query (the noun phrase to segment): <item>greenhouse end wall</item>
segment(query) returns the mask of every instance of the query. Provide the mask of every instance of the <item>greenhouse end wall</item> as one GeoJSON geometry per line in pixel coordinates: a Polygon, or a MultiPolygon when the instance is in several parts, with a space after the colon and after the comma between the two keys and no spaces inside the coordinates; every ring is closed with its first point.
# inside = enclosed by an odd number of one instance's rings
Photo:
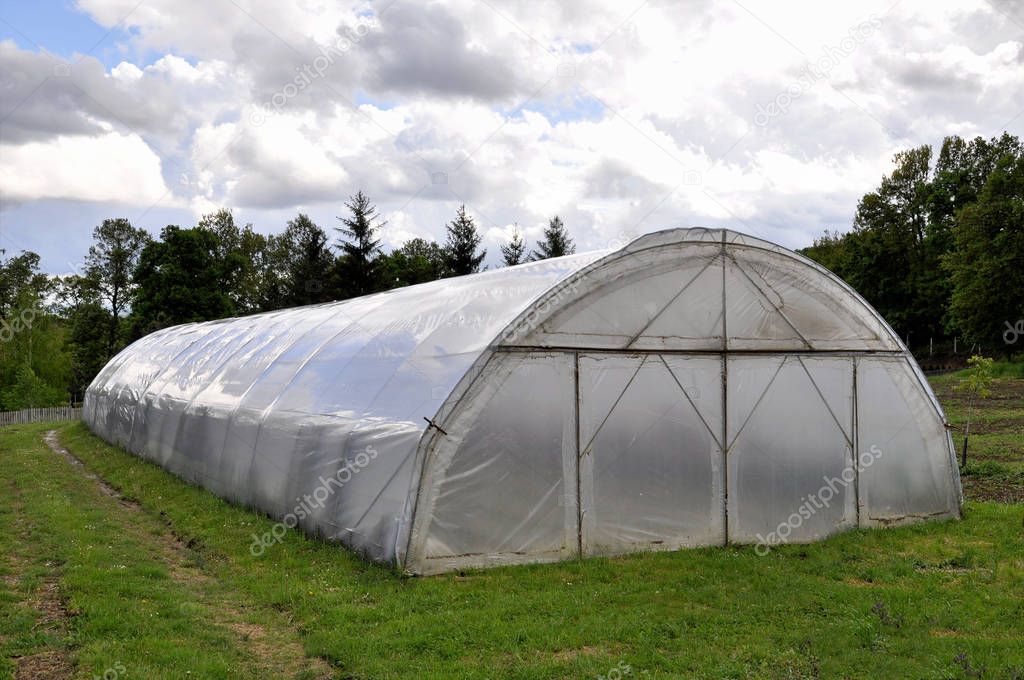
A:
{"type": "Polygon", "coordinates": [[[428,431],[421,446],[422,469],[406,561],[407,571],[430,574],[465,568],[730,543],[767,545],[818,540],[846,529],[959,517],[962,497],[944,416],[912,357],[877,313],[833,275],[794,253],[732,231],[651,234],[589,266],[546,294],[509,327],[463,381],[437,415],[441,431],[428,431]]]}

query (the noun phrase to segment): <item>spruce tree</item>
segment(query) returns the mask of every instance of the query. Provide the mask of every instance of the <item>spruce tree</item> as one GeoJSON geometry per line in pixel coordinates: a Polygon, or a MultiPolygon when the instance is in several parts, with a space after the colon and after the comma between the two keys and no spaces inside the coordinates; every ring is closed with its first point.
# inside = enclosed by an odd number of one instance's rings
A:
{"type": "Polygon", "coordinates": [[[517,225],[514,230],[512,238],[509,243],[501,246],[503,260],[504,266],[514,266],[522,263],[525,259],[525,243],[521,233],[517,225]]]}
{"type": "Polygon", "coordinates": [[[486,254],[486,249],[477,254],[477,249],[482,241],[482,237],[478,232],[472,217],[466,214],[464,203],[458,210],[455,219],[447,225],[447,239],[445,248],[448,272],[448,276],[458,276],[477,272],[486,254]]]}
{"type": "Polygon", "coordinates": [[[561,219],[556,215],[549,222],[543,233],[545,239],[537,242],[537,249],[531,255],[531,260],[540,260],[567,255],[575,253],[575,245],[561,219]]]}
{"type": "Polygon", "coordinates": [[[338,259],[337,298],[355,297],[375,292],[380,289],[378,259],[380,252],[380,240],[375,238],[377,230],[384,226],[386,222],[376,222],[379,218],[376,208],[360,190],[345,204],[350,212],[350,217],[338,217],[344,226],[336,229],[343,237],[337,247],[342,252],[338,259]]]}

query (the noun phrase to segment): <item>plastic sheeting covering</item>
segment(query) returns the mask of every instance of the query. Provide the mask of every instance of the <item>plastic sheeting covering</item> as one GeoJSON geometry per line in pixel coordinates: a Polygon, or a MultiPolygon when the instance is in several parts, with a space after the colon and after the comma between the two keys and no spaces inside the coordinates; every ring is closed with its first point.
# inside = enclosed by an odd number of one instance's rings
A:
{"type": "Polygon", "coordinates": [[[590,253],[415,286],[343,302],[166,329],[141,339],[112,360],[91,385],[86,396],[85,419],[98,435],[226,498],[293,522],[307,531],[341,542],[380,562],[397,562],[398,538],[410,495],[414,455],[427,422],[491,340],[535,298],[567,275],[603,255],[590,253]]]}
{"type": "Polygon", "coordinates": [[[811,261],[765,241],[731,231],[692,229],[651,233],[616,251],[573,256],[425,284],[349,301],[168,329],[142,339],[113,359],[88,390],[84,417],[97,434],[221,495],[415,573],[687,546],[816,540],[846,528],[960,515],[960,486],[944,416],[912,358],[885,322],[844,283],[811,261]]]}

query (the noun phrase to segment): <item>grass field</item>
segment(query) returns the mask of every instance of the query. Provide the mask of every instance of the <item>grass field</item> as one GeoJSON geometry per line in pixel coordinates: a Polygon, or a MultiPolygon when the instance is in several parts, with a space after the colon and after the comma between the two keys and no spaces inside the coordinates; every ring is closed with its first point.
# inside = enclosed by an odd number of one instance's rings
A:
{"type": "MultiPolygon", "coordinates": [[[[965,496],[969,499],[1024,503],[1024,362],[1010,364],[995,364],[995,374],[1000,377],[993,383],[991,397],[979,406],[975,405],[968,450],[968,464],[962,474],[965,496]]],[[[951,422],[961,428],[953,432],[959,456],[963,442],[962,430],[968,411],[967,397],[953,389],[958,377],[955,373],[931,378],[932,385],[951,422]]]]}
{"type": "MultiPolygon", "coordinates": [[[[0,678],[599,678],[1024,678],[1024,378],[1005,377],[976,417],[964,483],[968,502],[964,521],[846,534],[816,545],[778,547],[762,558],[751,548],[714,548],[409,579],[357,560],[344,550],[291,532],[259,558],[250,554],[251,534],[270,530],[271,520],[231,506],[93,438],[82,425],[20,426],[0,430],[0,678]],[[68,454],[55,453],[43,438],[52,429],[68,454]]],[[[951,389],[956,376],[942,376],[933,381],[954,425],[965,417],[965,401],[951,389]]]]}

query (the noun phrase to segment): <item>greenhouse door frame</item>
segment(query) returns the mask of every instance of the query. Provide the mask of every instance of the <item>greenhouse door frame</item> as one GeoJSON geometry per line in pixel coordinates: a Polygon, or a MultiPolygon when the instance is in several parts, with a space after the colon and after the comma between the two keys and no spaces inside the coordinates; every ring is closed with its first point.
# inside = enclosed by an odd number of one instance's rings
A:
{"type": "Polygon", "coordinates": [[[576,433],[577,549],[582,556],[619,554],[725,544],[725,489],[723,441],[719,423],[724,405],[721,395],[723,360],[720,352],[604,350],[575,350],[576,433]],[[608,379],[616,372],[622,390],[599,397],[587,388],[590,381],[608,379]]]}

